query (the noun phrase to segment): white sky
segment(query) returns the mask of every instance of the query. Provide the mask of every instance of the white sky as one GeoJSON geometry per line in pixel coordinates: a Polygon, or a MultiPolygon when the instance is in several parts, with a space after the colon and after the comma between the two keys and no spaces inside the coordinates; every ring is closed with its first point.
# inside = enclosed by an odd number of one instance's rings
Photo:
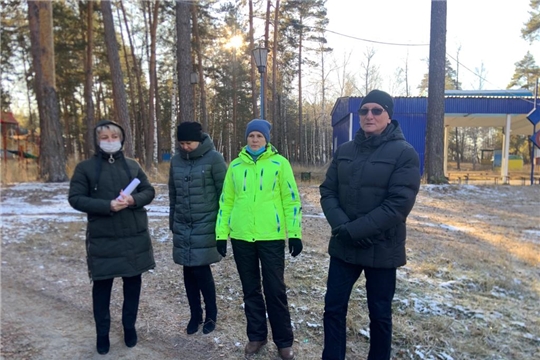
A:
{"type": "MultiPolygon", "coordinates": [[[[514,74],[515,63],[521,60],[529,50],[532,53],[538,66],[540,62],[540,41],[530,44],[521,38],[521,29],[530,16],[529,0],[447,0],[447,55],[457,58],[457,48],[461,46],[459,60],[461,64],[459,76],[463,89],[478,89],[478,78],[462,66],[474,71],[484,63],[487,81],[483,88],[487,90],[505,89],[514,74]]],[[[380,42],[410,44],[429,44],[431,0],[380,0],[374,1],[328,0],[326,4],[330,21],[328,30],[351,36],[380,42]]],[[[427,63],[423,60],[429,57],[429,46],[396,46],[376,44],[330,33],[328,35],[329,46],[334,48],[334,53],[337,58],[343,58],[343,54],[352,50],[351,67],[355,74],[360,68],[360,64],[365,58],[363,54],[369,46],[377,51],[374,60],[380,67],[380,72],[384,80],[383,86],[388,86],[388,82],[397,67],[403,67],[408,52],[412,92],[415,96],[419,92],[416,88],[427,71],[427,63]]],[[[456,63],[451,58],[452,67],[456,70],[456,63]]]]}

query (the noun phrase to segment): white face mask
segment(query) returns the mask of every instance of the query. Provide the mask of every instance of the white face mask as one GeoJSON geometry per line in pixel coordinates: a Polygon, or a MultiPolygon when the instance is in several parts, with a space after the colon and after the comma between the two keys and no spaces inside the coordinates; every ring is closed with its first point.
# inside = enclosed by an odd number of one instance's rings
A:
{"type": "Polygon", "coordinates": [[[112,154],[120,150],[122,146],[120,141],[115,141],[111,142],[107,141],[100,141],[100,148],[106,153],[112,154]]]}

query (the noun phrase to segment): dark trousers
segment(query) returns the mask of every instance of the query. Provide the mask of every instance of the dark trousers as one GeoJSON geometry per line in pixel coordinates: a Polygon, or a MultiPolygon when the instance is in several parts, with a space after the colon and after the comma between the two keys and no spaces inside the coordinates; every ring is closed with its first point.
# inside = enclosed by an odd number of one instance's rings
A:
{"type": "Polygon", "coordinates": [[[214,279],[209,265],[202,266],[195,266],[191,267],[187,266],[183,266],[184,283],[192,317],[202,322],[201,293],[202,293],[205,305],[206,314],[206,318],[215,322],[217,316],[216,293],[214,279]]]}
{"type": "MultiPolygon", "coordinates": [[[[110,326],[110,303],[112,287],[114,278],[109,279],[93,281],[92,295],[93,299],[93,309],[96,326],[96,332],[98,336],[104,336],[109,334],[110,326]]],[[[123,294],[124,298],[122,310],[122,323],[124,328],[129,329],[135,328],[139,303],[141,288],[141,274],[133,277],[123,277],[123,294]]]]}
{"type": "Polygon", "coordinates": [[[331,257],[327,282],[327,290],[325,298],[324,321],[324,347],[322,359],[327,360],[345,360],[346,344],[346,319],[349,299],[353,287],[363,270],[366,278],[366,290],[370,322],[370,347],[368,360],[390,360],[392,333],[392,301],[394,296],[396,283],[396,269],[375,269],[347,263],[335,257],[331,257]]]}
{"type": "Polygon", "coordinates": [[[242,285],[245,305],[245,313],[247,321],[247,334],[249,341],[261,341],[266,339],[268,335],[266,316],[267,311],[274,342],[278,348],[290,347],[293,343],[293,335],[284,279],[284,270],[285,262],[284,258],[285,240],[247,242],[233,239],[231,241],[235,260],[242,285]],[[261,269],[262,271],[262,289],[261,286],[261,269]]]}

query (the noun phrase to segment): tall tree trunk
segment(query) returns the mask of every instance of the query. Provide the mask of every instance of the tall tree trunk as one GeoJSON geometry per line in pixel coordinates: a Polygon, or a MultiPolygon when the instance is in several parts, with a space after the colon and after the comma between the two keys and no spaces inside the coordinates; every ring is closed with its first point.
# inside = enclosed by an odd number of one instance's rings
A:
{"type": "MultiPolygon", "coordinates": [[[[24,45],[24,41],[21,36],[21,46],[22,56],[23,72],[26,79],[31,79],[31,67],[30,62],[32,61],[31,57],[32,55],[27,52],[27,48],[24,45]]],[[[29,126],[33,134],[35,133],[36,123],[35,125],[34,113],[32,110],[31,91],[31,87],[28,80],[25,82],[26,88],[26,98],[28,106],[29,122],[29,126]]]]}
{"type": "MultiPolygon", "coordinates": [[[[260,118],[257,106],[257,100],[259,97],[257,93],[256,84],[256,74],[255,70],[256,68],[256,64],[253,56],[250,53],[251,60],[250,75],[252,94],[252,104],[253,118],[260,118]]],[[[254,39],[254,30],[253,19],[254,15],[253,10],[253,0],[249,0],[249,39],[251,52],[255,48],[254,39]]]]}
{"type": "Polygon", "coordinates": [[[155,131],[156,118],[155,103],[156,97],[155,99],[157,85],[156,70],[156,35],[158,19],[159,1],[155,1],[153,4],[153,9],[151,7],[151,3],[147,3],[150,11],[152,9],[152,12],[149,11],[150,31],[150,54],[149,73],[150,77],[149,100],[149,111],[150,115],[148,119],[148,130],[145,135],[146,141],[146,158],[145,167],[148,171],[152,169],[154,161],[155,131]]]}
{"type": "MultiPolygon", "coordinates": [[[[269,31],[270,21],[271,5],[271,0],[267,0],[267,5],[265,21],[264,46],[267,49],[269,49],[269,31]]],[[[267,102],[268,104],[267,98],[268,98],[267,94],[268,80],[267,82],[268,74],[268,67],[267,65],[264,72],[262,75],[264,78],[264,82],[262,91],[264,95],[263,94],[264,107],[262,103],[263,109],[263,119],[267,119],[267,102]]]]}
{"type": "Polygon", "coordinates": [[[444,163],[443,159],[444,149],[444,92],[445,86],[446,40],[447,0],[432,0],[431,5],[431,18],[430,41],[428,93],[427,119],[426,142],[425,165],[425,176],[427,183],[432,184],[446,183],[447,181],[444,175],[444,163]]]}
{"type": "Polygon", "coordinates": [[[298,68],[298,125],[299,123],[298,130],[298,137],[297,135],[298,143],[298,147],[300,152],[299,157],[300,164],[304,164],[303,134],[303,115],[302,111],[303,107],[302,101],[302,57],[303,35],[303,30],[301,30],[299,37],[298,60],[299,61],[298,68]]]}
{"type": "Polygon", "coordinates": [[[59,106],[55,85],[55,81],[52,6],[52,2],[44,1],[28,1],[28,14],[32,53],[35,75],[35,88],[39,111],[41,135],[40,148],[40,176],[48,182],[62,182],[67,181],[65,152],[60,121],[59,106]]]}
{"type": "MultiPolygon", "coordinates": [[[[122,0],[119,2],[122,12],[125,26],[130,46],[130,52],[132,57],[134,76],[136,80],[137,88],[138,104],[136,112],[137,116],[134,120],[135,125],[134,128],[134,133],[138,135],[144,133],[143,126],[144,119],[147,118],[146,104],[143,95],[143,90],[141,82],[142,74],[141,67],[136,56],[128,20],[122,0]]],[[[143,141],[137,141],[135,145],[137,156],[144,158],[143,141]]],[[[133,106],[135,106],[134,102],[133,106]]]]}
{"type": "Polygon", "coordinates": [[[156,138],[156,143],[155,150],[158,156],[157,161],[161,163],[162,159],[161,152],[165,150],[163,142],[162,133],[162,120],[160,115],[162,114],[161,105],[161,99],[159,89],[159,84],[157,80],[157,67],[155,67],[153,76],[156,82],[155,91],[155,109],[156,117],[154,135],[155,140],[156,138]]]}
{"type": "Polygon", "coordinates": [[[63,125],[64,129],[63,134],[65,134],[65,142],[64,140],[66,156],[74,155],[73,148],[74,134],[71,127],[71,116],[69,112],[69,107],[66,99],[60,99],[59,102],[60,108],[64,108],[60,115],[63,117],[63,125]]]}
{"type": "MultiPolygon", "coordinates": [[[[125,65],[128,82],[128,89],[131,106],[129,106],[130,119],[130,123],[132,130],[132,134],[133,138],[141,138],[138,136],[141,132],[137,131],[136,123],[138,118],[137,115],[138,110],[136,106],[135,96],[134,81],[131,69],[135,67],[135,65],[131,66],[129,59],[129,53],[126,44],[122,26],[119,26],[120,32],[120,36],[123,56],[125,65]]],[[[141,159],[144,163],[144,154],[141,153],[143,142],[141,141],[137,141],[134,146],[134,156],[141,159]]],[[[119,2],[120,6],[117,9],[117,15],[118,19],[121,19],[121,10],[125,17],[125,14],[122,1],[119,2]]],[[[129,38],[129,29],[126,21],[125,25],[127,29],[129,38]]]]}
{"type": "MultiPolygon", "coordinates": [[[[148,36],[149,36],[150,18],[147,19],[147,11],[149,16],[152,12],[151,7],[151,1],[146,1],[139,3],[141,4],[144,27],[144,32],[143,30],[144,38],[144,50],[146,54],[146,58],[149,66],[150,56],[150,47],[151,45],[148,36]],[[148,5],[148,11],[146,6],[146,5],[148,5]]],[[[140,122],[142,129],[144,135],[141,136],[145,144],[144,150],[144,156],[146,161],[146,156],[148,149],[147,145],[150,123],[149,119],[153,117],[154,110],[150,108],[150,102],[152,101],[152,97],[148,97],[148,115],[142,118],[140,122]]],[[[142,74],[142,55],[140,59],[140,68],[142,74]]],[[[152,76],[149,71],[148,78],[152,76]]],[[[152,143],[152,149],[155,144],[152,143]]],[[[148,161],[152,161],[149,158],[148,161]]],[[[152,108],[154,105],[152,103],[152,108]]]]}
{"type": "Polygon", "coordinates": [[[459,128],[457,127],[455,127],[455,143],[456,149],[455,154],[456,152],[456,157],[457,169],[460,170],[461,170],[461,166],[460,151],[460,147],[459,128]]]}
{"type": "Polygon", "coordinates": [[[94,42],[93,19],[93,8],[94,1],[88,0],[87,3],[87,28],[86,34],[87,38],[85,64],[85,73],[84,96],[86,106],[85,110],[85,123],[86,127],[84,152],[86,157],[90,157],[95,149],[94,132],[94,126],[95,122],[94,113],[94,105],[92,93],[93,83],[93,52],[94,42]]]}
{"type": "Polygon", "coordinates": [[[179,122],[190,121],[194,121],[193,98],[192,86],[190,80],[191,74],[193,70],[191,57],[190,20],[190,3],[183,1],[176,1],[176,19],[177,41],[177,64],[178,80],[179,102],[179,122]]]}
{"type": "Polygon", "coordinates": [[[278,149],[282,150],[283,146],[282,147],[283,140],[280,134],[281,123],[278,111],[278,106],[277,91],[278,87],[277,64],[278,38],[279,30],[278,32],[280,0],[276,0],[275,10],[274,15],[273,43],[272,54],[272,112],[273,130],[273,134],[274,140],[278,149]]]}
{"type": "Polygon", "coordinates": [[[238,145],[244,143],[239,141],[238,137],[237,128],[238,126],[237,113],[237,67],[238,69],[237,63],[236,48],[233,49],[232,74],[232,86],[233,90],[232,97],[232,139],[232,151],[236,152],[238,145]]]}
{"type": "Polygon", "coordinates": [[[118,51],[118,43],[117,43],[110,1],[100,1],[104,26],[105,40],[107,51],[107,56],[111,72],[111,76],[116,119],[123,128],[125,133],[124,146],[124,152],[126,156],[133,157],[133,141],[132,136],[124,82],[118,51]]]}
{"type": "MultiPolygon", "coordinates": [[[[321,58],[321,79],[322,87],[321,85],[322,99],[321,103],[322,125],[322,129],[324,129],[326,124],[326,79],[327,75],[325,72],[325,54],[324,45],[322,45],[321,58]]],[[[319,151],[319,159],[322,159],[323,163],[326,163],[326,160],[324,152],[325,146],[324,140],[324,136],[322,136],[322,140],[320,134],[325,132],[319,130],[316,119],[315,126],[318,134],[317,138],[321,143],[322,146],[318,146],[317,148],[319,151]]],[[[314,118],[317,119],[317,117],[314,118]]]]}
{"type": "Polygon", "coordinates": [[[197,58],[198,80],[198,87],[200,94],[200,115],[202,124],[204,131],[210,132],[208,120],[208,116],[206,102],[206,93],[204,83],[204,73],[202,55],[201,43],[199,33],[198,14],[196,5],[191,6],[192,16],[194,39],[194,44],[197,58]]]}
{"type": "Polygon", "coordinates": [[[176,140],[176,119],[178,111],[177,109],[178,105],[178,98],[177,94],[178,92],[177,85],[177,81],[178,77],[176,75],[176,71],[173,69],[172,88],[170,96],[171,106],[171,111],[170,118],[168,123],[169,127],[170,150],[171,158],[175,152],[176,146],[177,145],[176,140]]]}

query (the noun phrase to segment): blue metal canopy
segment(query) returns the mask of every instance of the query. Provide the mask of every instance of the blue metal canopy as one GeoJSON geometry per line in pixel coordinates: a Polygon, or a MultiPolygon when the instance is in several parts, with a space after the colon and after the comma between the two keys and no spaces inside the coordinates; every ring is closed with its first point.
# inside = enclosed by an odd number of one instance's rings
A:
{"type": "MultiPolygon", "coordinates": [[[[533,135],[533,125],[527,118],[527,114],[533,109],[535,100],[530,91],[524,90],[495,90],[473,91],[452,90],[445,92],[445,110],[444,125],[449,128],[458,127],[505,127],[509,118],[510,120],[511,135],[533,135]]],[[[415,148],[420,156],[422,165],[424,161],[426,127],[427,121],[427,97],[394,97],[394,112],[393,119],[398,120],[406,138],[415,148]]],[[[351,139],[359,128],[359,122],[358,111],[363,97],[340,97],[336,102],[331,113],[332,120],[334,149],[342,143],[351,139]]],[[[536,107],[540,107],[539,102],[536,107]]]]}

